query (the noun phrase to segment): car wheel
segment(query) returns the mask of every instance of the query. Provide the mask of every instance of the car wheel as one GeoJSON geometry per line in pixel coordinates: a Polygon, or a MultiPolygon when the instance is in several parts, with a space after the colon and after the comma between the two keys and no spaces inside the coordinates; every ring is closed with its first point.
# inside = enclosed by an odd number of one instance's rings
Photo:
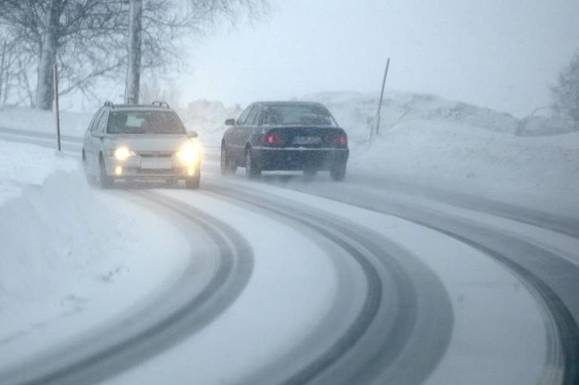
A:
{"type": "Polygon", "coordinates": [[[106,170],[103,158],[100,155],[99,160],[99,171],[98,184],[100,188],[105,189],[111,188],[113,185],[114,181],[113,177],[110,176],[106,174],[106,170]]]}
{"type": "Polygon", "coordinates": [[[345,178],[346,174],[346,163],[341,163],[335,165],[331,167],[330,174],[331,178],[335,181],[341,181],[345,178]]]}
{"type": "Polygon", "coordinates": [[[261,171],[259,167],[256,163],[255,159],[250,149],[247,149],[246,152],[245,159],[245,163],[246,177],[249,179],[254,179],[258,178],[261,174],[261,171]]]}
{"type": "Polygon", "coordinates": [[[81,154],[82,154],[82,160],[83,170],[87,183],[91,186],[97,185],[96,184],[96,178],[89,172],[88,167],[85,151],[83,147],[81,154]]]}
{"type": "Polygon", "coordinates": [[[236,170],[237,170],[237,166],[233,160],[232,160],[227,152],[226,147],[222,144],[221,151],[221,158],[220,162],[221,170],[221,174],[225,176],[235,174],[236,170]]]}
{"type": "Polygon", "coordinates": [[[185,181],[185,185],[187,189],[197,190],[200,186],[200,173],[197,173],[195,177],[187,178],[185,181]]]}

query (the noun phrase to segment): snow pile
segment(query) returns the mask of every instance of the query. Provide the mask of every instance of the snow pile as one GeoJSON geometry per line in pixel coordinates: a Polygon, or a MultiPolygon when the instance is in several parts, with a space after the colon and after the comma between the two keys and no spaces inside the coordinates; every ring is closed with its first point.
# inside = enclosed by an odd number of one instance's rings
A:
{"type": "MultiPolygon", "coordinates": [[[[123,254],[128,251],[125,238],[127,234],[122,231],[123,226],[108,209],[97,201],[80,175],[59,172],[49,177],[43,186],[25,188],[21,196],[0,206],[0,233],[2,237],[3,256],[0,262],[0,301],[15,297],[32,299],[43,298],[49,291],[60,290],[68,285],[70,277],[78,278],[89,266],[106,261],[110,254],[123,254]]],[[[130,224],[127,229],[133,228],[135,224],[130,224]]]]}
{"type": "Polygon", "coordinates": [[[56,157],[54,151],[36,146],[10,143],[0,141],[0,296],[0,371],[12,364],[116,317],[162,290],[182,274],[184,268],[191,263],[189,242],[173,224],[131,202],[129,193],[102,192],[88,186],[74,159],[56,157]]]}
{"type": "Polygon", "coordinates": [[[7,142],[0,140],[0,205],[8,199],[18,196],[24,186],[32,184],[37,185],[42,184],[49,175],[56,170],[71,171],[77,168],[77,161],[70,158],[55,156],[54,151],[49,150],[32,145],[26,144],[7,142]]]}

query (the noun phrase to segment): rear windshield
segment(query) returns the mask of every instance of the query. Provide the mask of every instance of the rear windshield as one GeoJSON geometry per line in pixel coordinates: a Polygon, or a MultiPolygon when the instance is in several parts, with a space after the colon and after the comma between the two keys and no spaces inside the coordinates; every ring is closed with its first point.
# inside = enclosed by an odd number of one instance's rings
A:
{"type": "Polygon", "coordinates": [[[316,105],[266,105],[263,110],[262,119],[262,124],[269,125],[317,125],[336,126],[335,122],[328,110],[322,106],[316,105]]]}
{"type": "Polygon", "coordinates": [[[185,134],[185,129],[181,121],[175,112],[171,111],[112,111],[109,118],[107,132],[113,134],[185,134]]]}

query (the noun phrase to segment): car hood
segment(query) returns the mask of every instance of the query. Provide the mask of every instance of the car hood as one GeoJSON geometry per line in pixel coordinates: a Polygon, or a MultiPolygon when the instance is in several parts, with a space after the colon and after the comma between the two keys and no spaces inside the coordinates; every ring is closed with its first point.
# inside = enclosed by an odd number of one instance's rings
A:
{"type": "Polygon", "coordinates": [[[138,152],[161,151],[171,151],[172,152],[178,150],[181,145],[189,139],[186,135],[148,135],[141,134],[137,135],[120,135],[109,138],[110,147],[127,146],[133,151],[138,152]]]}

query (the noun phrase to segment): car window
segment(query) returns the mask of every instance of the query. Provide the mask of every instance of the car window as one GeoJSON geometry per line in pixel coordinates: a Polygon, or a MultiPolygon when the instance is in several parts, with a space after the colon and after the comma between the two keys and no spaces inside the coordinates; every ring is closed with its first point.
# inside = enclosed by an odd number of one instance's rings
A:
{"type": "Polygon", "coordinates": [[[245,124],[246,119],[253,107],[253,105],[250,105],[244,110],[240,116],[237,121],[237,123],[241,125],[245,124]]]}
{"type": "Polygon", "coordinates": [[[335,122],[328,110],[322,106],[314,104],[309,105],[307,104],[291,104],[283,105],[271,105],[265,106],[262,115],[262,123],[266,125],[299,125],[304,124],[321,125],[336,126],[335,122]]]}
{"type": "Polygon", "coordinates": [[[255,105],[252,109],[247,118],[245,125],[256,125],[257,123],[257,116],[259,112],[259,106],[257,105],[255,105]]]}
{"type": "Polygon", "coordinates": [[[100,132],[103,132],[101,128],[101,125],[104,119],[105,114],[104,111],[100,111],[95,117],[92,124],[90,128],[90,130],[92,134],[96,134],[100,132]]]}
{"type": "Polygon", "coordinates": [[[113,111],[110,115],[107,132],[114,134],[185,134],[185,129],[181,121],[175,112],[171,111],[135,111],[126,110],[124,111],[113,111]]]}
{"type": "Polygon", "coordinates": [[[101,111],[99,109],[93,116],[88,126],[87,131],[92,132],[94,128],[99,116],[100,116],[101,111]]]}

